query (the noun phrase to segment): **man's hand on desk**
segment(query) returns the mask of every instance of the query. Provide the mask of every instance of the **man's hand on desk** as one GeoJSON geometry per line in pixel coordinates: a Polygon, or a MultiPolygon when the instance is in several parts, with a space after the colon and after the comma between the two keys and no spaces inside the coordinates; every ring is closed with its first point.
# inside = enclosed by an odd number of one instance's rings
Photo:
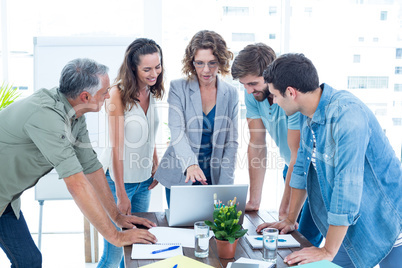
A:
{"type": "Polygon", "coordinates": [[[138,225],[142,225],[148,228],[154,227],[157,225],[156,224],[149,220],[144,218],[138,217],[133,215],[129,215],[119,214],[115,222],[119,227],[130,229],[134,228],[136,224],[138,225]]]}
{"type": "Polygon", "coordinates": [[[297,223],[295,223],[287,219],[282,220],[277,222],[268,223],[264,223],[258,226],[256,230],[258,233],[262,231],[264,229],[269,227],[270,228],[275,228],[279,230],[280,230],[280,234],[285,234],[291,232],[297,228],[297,223]]]}
{"type": "MultiPolygon", "coordinates": [[[[281,221],[287,219],[288,215],[286,212],[286,214],[282,214],[280,212],[278,217],[280,222],[281,221]]],[[[297,221],[295,224],[295,229],[297,230],[299,225],[297,221]]]]}
{"type": "Polygon", "coordinates": [[[245,211],[258,211],[259,209],[260,204],[258,201],[258,204],[249,200],[246,204],[245,211]]]}
{"type": "Polygon", "coordinates": [[[126,230],[119,232],[118,233],[118,237],[117,241],[119,241],[113,245],[120,247],[127,245],[138,244],[136,243],[145,244],[152,244],[157,242],[157,240],[155,236],[147,230],[135,228],[135,227],[132,229],[126,230]]]}
{"type": "Polygon", "coordinates": [[[309,248],[304,248],[291,254],[286,257],[285,256],[284,262],[290,264],[288,265],[297,264],[304,264],[312,262],[314,262],[322,260],[327,260],[332,261],[334,257],[325,247],[321,248],[313,247],[307,247],[309,248]]]}

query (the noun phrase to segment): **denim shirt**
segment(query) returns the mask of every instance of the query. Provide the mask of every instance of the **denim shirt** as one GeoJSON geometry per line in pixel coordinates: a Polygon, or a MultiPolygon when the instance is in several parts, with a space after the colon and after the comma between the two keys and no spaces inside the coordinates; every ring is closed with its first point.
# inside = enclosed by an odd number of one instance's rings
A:
{"type": "Polygon", "coordinates": [[[374,115],[367,106],[351,93],[344,91],[338,91],[325,84],[321,85],[323,91],[319,104],[312,118],[301,115],[300,119],[301,129],[301,137],[297,160],[294,166],[290,184],[292,188],[306,189],[310,200],[309,204],[314,221],[322,234],[326,235],[329,225],[342,226],[349,226],[347,233],[343,241],[344,246],[356,267],[372,267],[379,263],[391,250],[398,236],[401,232],[402,198],[402,170],[401,163],[397,158],[388,140],[374,115]],[[316,170],[311,164],[313,145],[313,137],[312,130],[315,134],[316,140],[316,170]]]}

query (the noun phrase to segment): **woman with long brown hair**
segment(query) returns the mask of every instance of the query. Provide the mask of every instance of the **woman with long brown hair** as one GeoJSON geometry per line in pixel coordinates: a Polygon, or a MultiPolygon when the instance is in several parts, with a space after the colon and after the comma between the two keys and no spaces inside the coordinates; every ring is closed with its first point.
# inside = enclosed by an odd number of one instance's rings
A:
{"type": "MultiPolygon", "coordinates": [[[[106,104],[106,109],[108,113],[108,121],[111,150],[108,156],[111,160],[106,175],[109,185],[121,212],[125,214],[130,214],[134,212],[146,212],[149,206],[150,198],[150,190],[154,188],[158,182],[152,178],[158,166],[158,162],[155,144],[155,138],[159,123],[159,119],[156,107],[156,100],[162,98],[164,93],[163,78],[163,57],[161,47],[151,39],[139,38],[132,42],[126,50],[125,57],[114,84],[110,91],[110,98],[106,104]]],[[[120,262],[120,267],[124,267],[123,257],[123,249],[115,247],[105,240],[103,255],[97,267],[111,267],[116,268],[120,262]]]]}

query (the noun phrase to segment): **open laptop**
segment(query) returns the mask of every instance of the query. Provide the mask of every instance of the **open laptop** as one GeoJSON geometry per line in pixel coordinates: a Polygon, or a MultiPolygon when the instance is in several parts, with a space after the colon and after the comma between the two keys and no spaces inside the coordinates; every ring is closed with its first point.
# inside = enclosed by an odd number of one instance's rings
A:
{"type": "Polygon", "coordinates": [[[236,197],[238,205],[237,209],[243,212],[238,222],[242,224],[244,215],[248,188],[248,184],[239,184],[235,185],[212,185],[178,186],[171,186],[170,203],[170,209],[165,210],[169,226],[193,226],[194,222],[199,221],[208,220],[213,221],[214,199],[214,193],[218,194],[216,198],[226,205],[228,201],[236,197]]]}

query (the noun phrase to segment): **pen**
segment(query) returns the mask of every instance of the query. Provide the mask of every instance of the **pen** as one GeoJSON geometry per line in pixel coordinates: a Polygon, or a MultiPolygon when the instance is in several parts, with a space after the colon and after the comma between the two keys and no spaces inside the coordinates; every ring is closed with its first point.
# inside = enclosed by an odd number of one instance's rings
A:
{"type": "Polygon", "coordinates": [[[171,247],[164,249],[158,250],[151,252],[151,254],[155,254],[167,251],[172,250],[179,248],[179,246],[171,246],[171,247]]]}
{"type": "Polygon", "coordinates": [[[175,268],[179,267],[178,266],[178,264],[176,264],[172,267],[175,268]]]}
{"type": "MultiPolygon", "coordinates": [[[[253,239],[259,240],[263,240],[263,238],[261,237],[256,237],[253,239]]],[[[286,240],[284,239],[278,239],[278,242],[286,242],[286,240]]]]}

